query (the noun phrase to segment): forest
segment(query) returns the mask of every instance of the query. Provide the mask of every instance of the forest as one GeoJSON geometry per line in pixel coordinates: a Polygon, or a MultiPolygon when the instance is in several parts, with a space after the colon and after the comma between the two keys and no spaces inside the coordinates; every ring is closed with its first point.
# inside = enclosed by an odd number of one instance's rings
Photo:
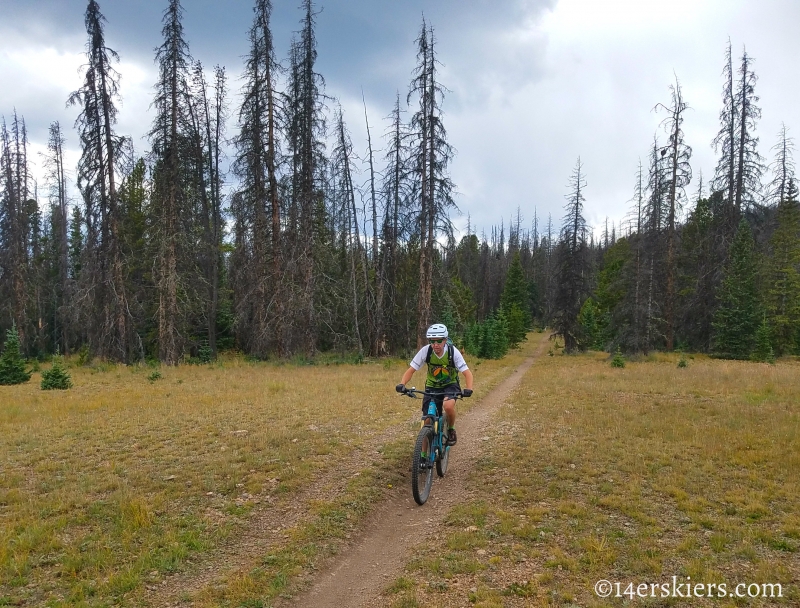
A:
{"type": "Polygon", "coordinates": [[[33,183],[25,120],[16,110],[2,119],[0,138],[0,331],[16,334],[27,358],[75,354],[127,363],[153,359],[169,365],[214,359],[221,350],[236,350],[255,358],[311,357],[327,351],[367,356],[407,354],[423,342],[425,329],[432,322],[446,322],[458,344],[479,357],[497,358],[534,328],[552,327],[568,353],[588,349],[638,353],[677,349],[764,360],[800,352],[800,210],[794,177],[793,142],[784,126],[768,160],[759,155],[757,78],[746,50],[737,58],[729,41],[724,54],[719,132],[712,143],[719,162],[710,182],[694,177],[683,125],[688,105],[676,76],[669,101],[654,108],[664,118],[638,168],[632,168],[631,209],[624,221],[596,233],[584,218],[587,177],[579,158],[569,179],[563,218],[539,218],[534,204],[521,200],[515,218],[484,229],[470,225],[459,239],[451,221],[458,209],[449,169],[455,155],[445,127],[446,84],[441,82],[435,28],[424,20],[418,31],[412,77],[384,118],[365,115],[366,149],[355,149],[340,104],[326,95],[324,77],[317,71],[316,8],[311,0],[302,1],[299,27],[284,58],[273,46],[270,0],[255,0],[241,88],[235,96],[225,68],[208,69],[193,59],[182,28],[183,8],[178,0],[170,0],[164,13],[148,151],[140,156],[115,126],[120,105],[118,55],[105,41],[105,19],[96,0],[89,0],[85,15],[87,39],[81,86],[66,99],[76,113],[74,132],[82,152],[75,172],[79,201],[70,199],[63,149],[72,132],[57,122],[50,124],[45,184],[33,183]],[[365,183],[355,178],[355,164],[367,166],[365,183]]]}

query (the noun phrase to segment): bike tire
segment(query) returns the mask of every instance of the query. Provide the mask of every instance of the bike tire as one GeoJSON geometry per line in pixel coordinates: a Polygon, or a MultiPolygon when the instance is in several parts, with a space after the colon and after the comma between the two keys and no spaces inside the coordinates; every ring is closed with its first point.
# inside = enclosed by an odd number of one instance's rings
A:
{"type": "Polygon", "coordinates": [[[444,477],[448,467],[450,449],[447,445],[448,431],[448,426],[446,420],[446,418],[442,417],[443,423],[441,453],[439,457],[436,461],[436,471],[439,478],[444,477]]]}
{"type": "Polygon", "coordinates": [[[411,478],[412,484],[412,491],[415,502],[419,505],[423,505],[428,498],[431,488],[433,480],[433,469],[430,465],[430,455],[433,444],[433,428],[430,426],[423,426],[417,437],[413,453],[411,478]],[[424,458],[421,456],[423,451],[428,455],[424,458]]]}

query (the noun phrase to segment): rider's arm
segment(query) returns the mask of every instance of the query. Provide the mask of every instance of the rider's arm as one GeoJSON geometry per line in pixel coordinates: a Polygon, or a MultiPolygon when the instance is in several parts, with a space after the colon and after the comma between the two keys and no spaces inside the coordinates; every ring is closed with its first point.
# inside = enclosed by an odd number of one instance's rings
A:
{"type": "Polygon", "coordinates": [[[472,390],[473,386],[473,375],[471,370],[467,369],[463,371],[463,375],[465,382],[465,388],[472,390]]]}
{"type": "Polygon", "coordinates": [[[416,371],[414,367],[409,367],[404,374],[401,380],[401,384],[405,385],[409,382],[415,371],[416,371]]]}

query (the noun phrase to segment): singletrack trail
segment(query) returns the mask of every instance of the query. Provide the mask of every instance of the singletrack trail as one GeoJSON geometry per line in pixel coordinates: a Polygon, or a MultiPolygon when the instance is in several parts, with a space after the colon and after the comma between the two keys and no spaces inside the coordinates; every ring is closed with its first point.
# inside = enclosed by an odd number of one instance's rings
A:
{"type": "MultiPolygon", "coordinates": [[[[547,346],[549,339],[543,338],[534,353],[469,412],[458,417],[456,426],[459,434],[458,444],[452,451],[448,471],[444,478],[436,478],[426,504],[421,507],[416,505],[411,494],[410,484],[398,489],[374,509],[361,525],[362,535],[330,562],[320,573],[309,591],[290,600],[279,600],[274,606],[296,606],[304,608],[328,608],[382,606],[381,592],[399,575],[411,548],[425,540],[425,530],[442,523],[449,511],[463,499],[467,491],[467,480],[481,453],[485,428],[518,385],[524,375],[547,346]]],[[[409,456],[413,438],[409,435],[409,456]]]]}

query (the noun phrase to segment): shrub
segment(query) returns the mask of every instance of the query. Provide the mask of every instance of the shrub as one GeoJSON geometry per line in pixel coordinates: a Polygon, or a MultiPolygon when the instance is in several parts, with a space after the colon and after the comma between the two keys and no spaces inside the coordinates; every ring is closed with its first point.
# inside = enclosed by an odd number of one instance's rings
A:
{"type": "Polygon", "coordinates": [[[30,379],[31,373],[25,370],[25,364],[20,351],[20,346],[19,335],[14,324],[11,329],[7,330],[6,342],[2,355],[0,355],[0,385],[11,385],[20,384],[26,382],[30,379]]]}
{"type": "Polygon", "coordinates": [[[688,362],[684,355],[682,353],[677,364],[678,369],[679,368],[684,368],[688,367],[688,362]]]}
{"type": "Polygon", "coordinates": [[[151,383],[162,378],[162,375],[159,370],[154,370],[147,378],[151,383]]]}
{"type": "Polygon", "coordinates": [[[41,390],[66,390],[72,387],[71,377],[61,363],[60,357],[54,355],[53,360],[53,364],[51,368],[42,372],[41,390]]]}

